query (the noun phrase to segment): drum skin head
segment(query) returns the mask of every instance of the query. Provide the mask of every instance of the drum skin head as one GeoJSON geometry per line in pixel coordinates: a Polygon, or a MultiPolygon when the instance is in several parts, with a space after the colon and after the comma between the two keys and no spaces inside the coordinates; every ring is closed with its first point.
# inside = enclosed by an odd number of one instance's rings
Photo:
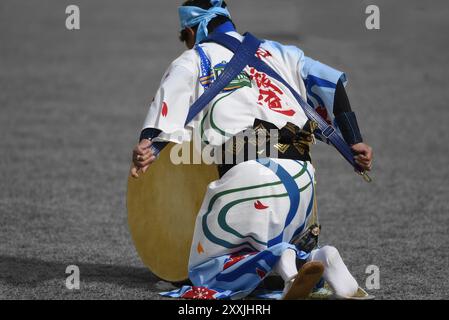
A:
{"type": "MultiPolygon", "coordinates": [[[[175,282],[181,282],[188,279],[188,262],[196,218],[200,208],[209,183],[218,179],[218,173],[215,165],[188,165],[184,164],[174,165],[170,160],[170,152],[174,144],[170,143],[160,154],[159,157],[150,167],[145,174],[140,173],[139,179],[128,177],[127,203],[129,228],[136,249],[141,259],[153,274],[166,281],[175,282]]],[[[193,151],[188,142],[186,147],[193,151]]]]}

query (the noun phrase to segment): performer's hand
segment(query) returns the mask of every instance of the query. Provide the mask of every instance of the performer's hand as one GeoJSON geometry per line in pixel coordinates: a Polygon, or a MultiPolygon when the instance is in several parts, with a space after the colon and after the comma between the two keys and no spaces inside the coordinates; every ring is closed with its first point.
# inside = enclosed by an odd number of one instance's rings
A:
{"type": "Polygon", "coordinates": [[[151,140],[144,139],[134,148],[132,158],[132,165],[130,173],[132,177],[137,178],[139,177],[139,171],[145,173],[148,168],[156,159],[152,152],[150,148],[152,144],[151,140]]]}
{"type": "Polygon", "coordinates": [[[354,151],[356,155],[354,158],[357,164],[367,171],[370,171],[372,166],[373,154],[372,148],[368,145],[364,143],[359,143],[352,146],[352,150],[354,151]]]}

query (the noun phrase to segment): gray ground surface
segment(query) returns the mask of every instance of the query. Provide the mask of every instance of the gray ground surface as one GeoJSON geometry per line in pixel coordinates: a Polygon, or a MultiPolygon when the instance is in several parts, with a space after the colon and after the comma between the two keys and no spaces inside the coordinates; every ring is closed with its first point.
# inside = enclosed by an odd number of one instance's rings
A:
{"type": "MultiPolygon", "coordinates": [[[[127,229],[125,199],[129,152],[135,142],[147,108],[165,68],[184,49],[177,41],[177,1],[157,0],[33,1],[1,0],[0,8],[0,298],[87,299],[157,299],[156,292],[167,287],[148,272],[136,254],[127,229]],[[65,7],[72,2],[81,6],[81,31],[70,32],[65,29],[65,7]],[[74,292],[65,289],[65,267],[74,263],[81,268],[81,290],[74,292]]],[[[324,146],[318,146],[314,152],[319,180],[319,206],[323,227],[323,241],[339,248],[350,269],[364,286],[365,268],[371,264],[379,265],[381,273],[381,289],[371,292],[381,299],[437,299],[449,297],[447,277],[448,261],[448,150],[448,56],[449,4],[445,1],[306,1],[228,0],[241,31],[250,30],[260,36],[298,45],[309,55],[346,71],[350,80],[349,93],[365,136],[376,152],[374,183],[369,186],[353,174],[335,152],[324,146]],[[381,31],[367,31],[364,27],[364,8],[371,3],[379,4],[381,12],[381,31]]]]}

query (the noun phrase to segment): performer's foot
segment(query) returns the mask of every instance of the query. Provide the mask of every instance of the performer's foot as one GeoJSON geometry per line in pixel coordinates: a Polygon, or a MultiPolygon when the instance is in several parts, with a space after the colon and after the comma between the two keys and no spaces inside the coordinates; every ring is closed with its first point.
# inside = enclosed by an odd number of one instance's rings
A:
{"type": "Polygon", "coordinates": [[[356,293],[352,296],[341,296],[335,295],[335,298],[339,300],[374,300],[375,298],[374,296],[367,293],[366,291],[359,287],[356,293]]]}
{"type": "Polygon", "coordinates": [[[332,289],[337,299],[348,299],[351,297],[357,296],[359,292],[359,286],[354,277],[353,277],[344,263],[337,249],[330,246],[326,246],[313,251],[310,257],[312,261],[319,261],[324,264],[325,271],[323,277],[332,289]]]}
{"type": "Polygon", "coordinates": [[[322,277],[324,270],[324,265],[320,262],[312,261],[314,262],[309,262],[303,265],[296,276],[292,277],[289,281],[286,281],[284,291],[282,296],[282,300],[292,300],[305,299],[309,296],[313,289],[322,277]]]}

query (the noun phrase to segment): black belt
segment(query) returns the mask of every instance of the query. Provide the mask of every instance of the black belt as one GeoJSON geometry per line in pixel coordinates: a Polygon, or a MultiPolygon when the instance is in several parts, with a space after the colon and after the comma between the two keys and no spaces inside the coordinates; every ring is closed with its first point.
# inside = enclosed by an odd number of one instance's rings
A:
{"type": "Polygon", "coordinates": [[[269,122],[258,119],[256,119],[252,129],[243,131],[234,136],[222,145],[222,162],[218,166],[218,170],[220,178],[228,171],[236,165],[242,162],[264,158],[272,158],[287,159],[305,161],[311,161],[310,150],[310,146],[314,141],[313,133],[317,126],[315,122],[308,120],[302,129],[291,123],[287,123],[284,127],[280,129],[273,124],[269,122]]]}

